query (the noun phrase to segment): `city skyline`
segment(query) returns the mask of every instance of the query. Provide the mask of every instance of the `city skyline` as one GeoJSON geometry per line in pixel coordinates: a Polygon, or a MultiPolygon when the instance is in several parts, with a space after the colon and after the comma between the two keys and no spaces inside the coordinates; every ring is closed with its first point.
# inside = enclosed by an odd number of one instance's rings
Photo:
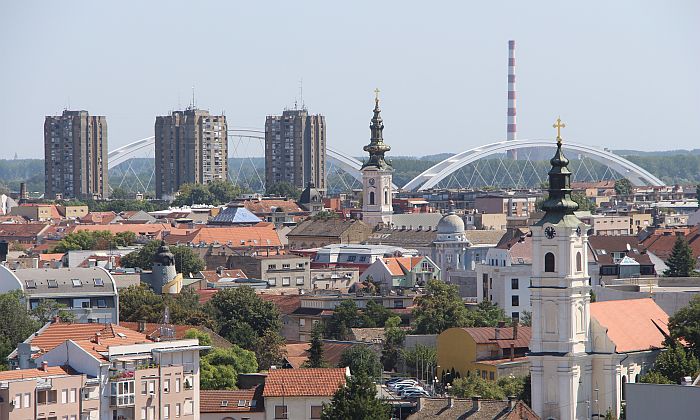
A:
{"type": "Polygon", "coordinates": [[[93,115],[104,115],[110,120],[110,149],[153,135],[153,117],[189,105],[194,84],[197,105],[216,114],[225,111],[231,127],[263,128],[265,117],[302,101],[298,86],[303,79],[303,100],[310,112],[326,115],[329,145],[352,155],[361,155],[361,147],[367,143],[367,104],[377,86],[381,89],[387,138],[395,156],[458,152],[505,138],[508,40],[516,40],[518,47],[518,138],[549,138],[552,115],[560,115],[569,123],[567,138],[580,143],[616,149],[660,150],[667,148],[694,148],[698,141],[687,134],[699,131],[700,83],[694,75],[700,67],[700,57],[691,51],[700,31],[693,21],[699,6],[689,1],[670,5],[630,2],[602,4],[481,5],[477,12],[458,2],[442,8],[425,9],[410,5],[364,3],[331,10],[309,3],[263,8],[255,4],[237,5],[222,3],[192,10],[176,5],[164,9],[160,3],[138,4],[140,13],[134,14],[130,7],[138,3],[68,5],[45,4],[38,8],[29,3],[2,5],[3,42],[0,47],[8,63],[0,72],[6,83],[0,117],[0,142],[14,146],[3,148],[0,158],[41,158],[43,117],[59,113],[63,108],[88,110],[93,115]],[[224,41],[224,50],[210,66],[195,61],[169,66],[159,57],[176,54],[174,48],[195,51],[200,39],[224,41]],[[91,62],[72,60],[61,46],[47,47],[56,38],[79,39],[95,57],[91,62]],[[279,39],[289,35],[314,41],[314,45],[299,43],[279,51],[279,39]],[[301,25],[301,16],[317,25],[301,25]],[[165,42],[179,36],[183,44],[165,42]],[[111,19],[84,19],[99,14],[111,19]],[[424,118],[415,118],[419,109],[424,118]]]}

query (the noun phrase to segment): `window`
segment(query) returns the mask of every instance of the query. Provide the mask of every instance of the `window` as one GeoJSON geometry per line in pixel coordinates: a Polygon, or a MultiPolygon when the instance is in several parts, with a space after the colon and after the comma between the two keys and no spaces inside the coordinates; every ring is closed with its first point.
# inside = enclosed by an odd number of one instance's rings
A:
{"type": "Polygon", "coordinates": [[[107,307],[106,300],[104,299],[97,299],[97,307],[100,308],[105,308],[107,307]]]}
{"type": "Polygon", "coordinates": [[[104,282],[102,278],[94,278],[93,281],[94,281],[94,285],[98,287],[102,287],[104,286],[104,282]]]}
{"type": "Polygon", "coordinates": [[[304,263],[297,263],[297,268],[303,269],[304,267],[304,263]]]}
{"type": "Polygon", "coordinates": [[[73,308],[90,308],[91,303],[89,298],[85,298],[87,299],[73,299],[73,308]]]}
{"type": "Polygon", "coordinates": [[[141,392],[140,390],[141,395],[146,395],[147,393],[147,381],[141,381],[141,392]]]}
{"type": "Polygon", "coordinates": [[[512,312],[511,316],[512,320],[517,322],[518,320],[519,322],[519,312],[512,312]]]}
{"type": "Polygon", "coordinates": [[[23,407],[26,408],[30,407],[31,405],[31,394],[29,393],[25,393],[23,396],[23,407]]]}
{"type": "Polygon", "coordinates": [[[61,402],[62,404],[66,404],[68,399],[68,391],[67,389],[63,389],[62,391],[61,389],[61,402]]]}
{"type": "Polygon", "coordinates": [[[151,394],[155,394],[155,381],[153,380],[149,381],[148,382],[148,393],[151,394]]]}
{"type": "Polygon", "coordinates": [[[276,278],[272,277],[274,278],[268,278],[268,284],[271,286],[276,286],[276,278]]]}
{"type": "Polygon", "coordinates": [[[515,278],[513,279],[511,279],[511,289],[514,290],[518,290],[519,288],[519,279],[515,278]]]}
{"type": "Polygon", "coordinates": [[[179,403],[178,402],[175,406],[175,415],[176,417],[180,417],[181,415],[181,404],[179,403]]]}
{"type": "Polygon", "coordinates": [[[311,406],[311,419],[321,419],[322,407],[323,406],[311,406]]]}
{"type": "Polygon", "coordinates": [[[140,417],[141,420],[146,420],[147,416],[147,411],[145,407],[144,407],[139,411],[141,412],[140,417]]]}
{"type": "Polygon", "coordinates": [[[36,282],[33,280],[26,280],[25,283],[27,289],[35,289],[36,287],[36,282]]]}
{"type": "Polygon", "coordinates": [[[168,404],[163,407],[163,418],[165,419],[169,419],[170,417],[170,405],[168,404]]]}
{"type": "Polygon", "coordinates": [[[170,391],[170,379],[165,379],[163,383],[163,392],[165,393],[169,393],[170,391]]]}
{"type": "Polygon", "coordinates": [[[277,268],[276,264],[269,264],[268,266],[268,270],[273,270],[277,268]]]}
{"type": "Polygon", "coordinates": [[[354,262],[356,261],[356,257],[355,255],[351,255],[349,256],[348,257],[348,262],[354,262]]]}
{"type": "Polygon", "coordinates": [[[81,283],[80,279],[71,279],[71,280],[73,287],[82,287],[82,281],[81,283]]]}
{"type": "Polygon", "coordinates": [[[56,280],[54,279],[50,279],[46,281],[49,288],[58,288],[58,284],[56,280]]]}
{"type": "Polygon", "coordinates": [[[553,253],[549,252],[545,254],[545,262],[544,260],[545,266],[545,272],[554,272],[555,270],[555,257],[553,253]]]}
{"type": "Polygon", "coordinates": [[[374,205],[375,203],[375,196],[374,192],[370,192],[369,195],[369,203],[370,205],[374,205]]]}
{"type": "Polygon", "coordinates": [[[282,268],[285,269],[290,269],[290,264],[282,264],[282,268]]]}
{"type": "Polygon", "coordinates": [[[577,272],[581,272],[582,270],[582,257],[580,252],[577,252],[576,257],[576,270],[577,272]]]}
{"type": "Polygon", "coordinates": [[[494,372],[489,372],[489,378],[490,380],[494,380],[495,377],[494,372]]]}
{"type": "Polygon", "coordinates": [[[296,285],[304,285],[304,277],[296,277],[295,281],[296,285]]]}
{"type": "Polygon", "coordinates": [[[277,419],[287,419],[287,406],[285,405],[276,405],[275,408],[274,418],[277,419]]]}
{"type": "Polygon", "coordinates": [[[282,280],[282,285],[285,286],[289,286],[291,278],[289,277],[283,277],[282,280]]]}
{"type": "Polygon", "coordinates": [[[304,327],[305,325],[305,320],[304,318],[300,318],[299,321],[299,325],[300,327],[304,327]]]}
{"type": "Polygon", "coordinates": [[[22,408],[21,403],[22,402],[21,400],[22,394],[16,394],[14,398],[13,405],[16,409],[22,408]]]}
{"type": "Polygon", "coordinates": [[[186,399],[184,403],[184,415],[189,415],[193,414],[193,400],[191,399],[186,399]]]}
{"type": "Polygon", "coordinates": [[[74,403],[76,402],[77,394],[77,389],[75,388],[71,388],[69,394],[69,401],[70,403],[74,403]]]}
{"type": "Polygon", "coordinates": [[[388,191],[386,188],[384,191],[384,204],[385,204],[389,203],[388,192],[388,191]]]}
{"type": "Polygon", "coordinates": [[[512,296],[512,305],[510,306],[519,306],[519,296],[515,295],[516,296],[512,296]]]}
{"type": "Polygon", "coordinates": [[[396,308],[400,308],[398,309],[404,308],[404,301],[401,299],[394,299],[393,303],[393,307],[396,308]]]}
{"type": "Polygon", "coordinates": [[[57,390],[48,390],[46,391],[37,391],[37,404],[51,404],[56,403],[57,399],[57,390]]]}

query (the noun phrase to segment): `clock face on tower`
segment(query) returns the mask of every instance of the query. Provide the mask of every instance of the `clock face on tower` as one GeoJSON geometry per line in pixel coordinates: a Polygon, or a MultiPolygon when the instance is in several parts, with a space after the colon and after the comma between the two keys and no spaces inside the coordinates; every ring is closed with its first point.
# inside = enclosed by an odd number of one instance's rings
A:
{"type": "Polygon", "coordinates": [[[554,227],[550,226],[545,229],[545,236],[549,239],[553,239],[556,235],[556,231],[554,227]]]}

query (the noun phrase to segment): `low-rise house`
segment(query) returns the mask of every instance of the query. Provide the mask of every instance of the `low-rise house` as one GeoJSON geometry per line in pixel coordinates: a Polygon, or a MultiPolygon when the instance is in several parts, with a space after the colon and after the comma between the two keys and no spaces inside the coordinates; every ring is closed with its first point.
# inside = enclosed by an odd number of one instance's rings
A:
{"type": "Polygon", "coordinates": [[[197,281],[188,287],[195,290],[204,289],[208,289],[220,287],[225,287],[225,285],[232,282],[232,280],[241,279],[246,279],[248,278],[242,270],[238,269],[225,269],[221,266],[216,268],[216,270],[202,270],[196,275],[197,281]]]}
{"type": "Polygon", "coordinates": [[[90,212],[80,218],[80,223],[83,224],[100,225],[104,225],[113,224],[121,222],[121,217],[112,211],[107,211],[105,212],[90,212]]]}
{"type": "Polygon", "coordinates": [[[451,328],[444,331],[437,337],[437,363],[439,367],[435,376],[442,379],[443,383],[450,382],[456,378],[471,375],[476,375],[489,380],[494,380],[511,375],[520,376],[526,376],[529,371],[529,362],[525,356],[529,349],[529,344],[531,336],[531,327],[515,325],[511,327],[500,326],[496,327],[451,328]]]}
{"type": "Polygon", "coordinates": [[[419,398],[417,403],[416,412],[408,416],[406,420],[441,419],[450,420],[454,419],[485,420],[540,420],[536,413],[522,401],[510,396],[508,400],[489,400],[476,396],[470,399],[451,398],[419,398]]]}
{"type": "Polygon", "coordinates": [[[319,219],[310,218],[300,223],[287,234],[290,249],[302,249],[322,247],[333,244],[358,244],[364,242],[371,233],[372,229],[369,225],[360,220],[351,219],[347,220],[337,218],[319,219]]]}
{"type": "Polygon", "coordinates": [[[311,288],[315,290],[319,289],[324,290],[337,290],[346,292],[359,281],[359,269],[352,267],[339,267],[325,268],[311,268],[310,272],[311,280],[311,288]]]}
{"type": "Polygon", "coordinates": [[[687,241],[690,248],[696,261],[700,261],[700,226],[693,227],[666,229],[658,229],[640,241],[640,247],[646,251],[651,253],[665,261],[670,257],[676,240],[676,236],[684,236],[687,241]]]}
{"type": "MultiPolygon", "coordinates": [[[[339,366],[342,358],[342,354],[347,350],[357,345],[367,346],[367,344],[358,342],[330,340],[322,340],[323,358],[327,366],[335,367],[339,366]]],[[[304,343],[287,343],[285,346],[285,355],[282,367],[294,369],[303,368],[309,357],[309,351],[311,344],[308,342],[304,343]]]]}
{"type": "Polygon", "coordinates": [[[210,219],[208,223],[209,225],[232,226],[252,226],[262,221],[261,219],[251,212],[240,203],[232,202],[223,208],[217,215],[210,219]]]}
{"type": "Polygon", "coordinates": [[[360,274],[379,258],[399,256],[407,257],[418,256],[419,254],[417,250],[385,245],[370,245],[336,244],[322,247],[311,252],[296,251],[297,254],[313,256],[311,266],[313,268],[354,267],[360,271],[360,274]]]}
{"type": "Polygon", "coordinates": [[[250,277],[267,281],[269,288],[294,288],[311,289],[310,274],[310,262],[308,258],[290,254],[285,255],[248,255],[232,256],[227,260],[230,267],[241,269],[250,277]]]}
{"type": "Polygon", "coordinates": [[[428,256],[418,257],[390,257],[378,259],[364,271],[360,277],[360,281],[364,282],[370,279],[375,282],[379,283],[388,290],[395,288],[412,288],[418,285],[425,285],[429,279],[441,279],[441,269],[428,256]]]}
{"type": "Polygon", "coordinates": [[[4,241],[9,243],[32,244],[40,243],[44,237],[45,232],[49,230],[49,225],[41,223],[25,223],[21,224],[0,224],[0,241],[4,241]]]}
{"type": "Polygon", "coordinates": [[[26,297],[27,309],[34,309],[43,301],[49,299],[65,305],[67,309],[75,316],[75,321],[81,323],[95,322],[100,323],[117,323],[119,319],[118,294],[116,283],[109,272],[99,267],[63,269],[65,268],[12,269],[0,264],[0,292],[7,292],[13,290],[20,290],[26,297]]]}
{"type": "Polygon", "coordinates": [[[298,293],[294,294],[274,294],[263,291],[258,294],[262,299],[275,305],[280,313],[282,323],[282,327],[280,334],[287,340],[298,340],[299,336],[299,323],[298,319],[291,316],[294,312],[300,308],[301,304],[301,297],[298,293]]]}
{"type": "Polygon", "coordinates": [[[593,236],[597,235],[602,236],[631,235],[631,220],[630,216],[620,215],[612,215],[590,214],[590,212],[576,212],[577,217],[583,222],[590,226],[589,236],[593,236]]]}
{"type": "MultiPolygon", "coordinates": [[[[229,248],[236,251],[255,251],[263,253],[274,253],[280,250],[282,247],[279,236],[271,223],[262,222],[252,226],[220,227],[200,227],[183,234],[170,234],[164,239],[168,245],[187,245],[201,249],[205,249],[209,246],[229,248]]],[[[220,263],[212,266],[224,265],[220,263]]],[[[208,260],[206,266],[210,266],[208,260]]]]}
{"type": "Polygon", "coordinates": [[[328,404],[337,390],[346,384],[347,377],[350,373],[348,368],[316,368],[314,369],[272,369],[267,376],[264,387],[263,394],[265,401],[265,416],[266,420],[281,419],[293,419],[303,420],[320,419],[324,403],[328,404]]]}
{"type": "Polygon", "coordinates": [[[63,218],[72,219],[78,219],[83,217],[88,214],[89,210],[88,205],[57,205],[56,207],[59,213],[63,218]]]}
{"type": "Polygon", "coordinates": [[[656,276],[655,266],[648,253],[640,251],[640,244],[636,236],[626,235],[609,237],[593,236],[588,237],[589,259],[589,273],[594,280],[594,284],[607,284],[616,279],[624,279],[656,276]]]}
{"type": "Polygon", "coordinates": [[[14,207],[11,209],[10,214],[21,216],[31,221],[48,221],[62,218],[55,205],[51,204],[24,203],[14,207]]]}
{"type": "Polygon", "coordinates": [[[264,420],[265,416],[264,401],[262,397],[262,385],[251,389],[227,390],[200,390],[200,420],[236,420],[240,419],[255,420],[264,420]]]}

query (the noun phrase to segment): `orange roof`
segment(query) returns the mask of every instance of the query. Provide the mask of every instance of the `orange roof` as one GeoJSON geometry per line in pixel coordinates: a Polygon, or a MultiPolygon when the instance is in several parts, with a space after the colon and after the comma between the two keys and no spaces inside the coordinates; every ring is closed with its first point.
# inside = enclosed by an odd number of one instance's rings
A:
{"type": "Polygon", "coordinates": [[[301,296],[298,294],[276,294],[258,293],[258,296],[263,300],[267,302],[272,302],[279,310],[281,315],[287,315],[292,313],[301,306],[300,299],[301,301],[301,296]]]}
{"type": "Polygon", "coordinates": [[[50,350],[70,339],[78,343],[89,343],[91,346],[81,345],[81,347],[89,347],[95,345],[93,341],[96,333],[100,332],[100,346],[105,347],[111,345],[133,344],[151,341],[145,335],[124,327],[113,324],[108,324],[90,323],[86,324],[76,323],[65,323],[58,322],[49,324],[43,331],[38,332],[30,338],[30,342],[33,347],[39,348],[39,352],[37,356],[50,350]]]}
{"type": "Polygon", "coordinates": [[[225,269],[220,272],[216,270],[204,270],[199,272],[207,282],[215,283],[224,278],[247,278],[246,274],[240,269],[225,269]]]}
{"type": "Polygon", "coordinates": [[[409,271],[417,264],[421,261],[423,257],[389,257],[383,259],[388,268],[390,272],[393,276],[400,276],[404,275],[404,270],[409,271]]]}
{"type": "Polygon", "coordinates": [[[48,253],[44,254],[38,254],[39,256],[40,261],[48,261],[46,262],[62,260],[61,259],[65,254],[63,253],[48,253]]]}
{"type": "Polygon", "coordinates": [[[260,393],[261,386],[252,389],[232,390],[200,390],[200,413],[219,413],[242,412],[260,412],[264,410],[260,393]],[[243,402],[241,406],[240,402],[243,402]]]}
{"type": "Polygon", "coordinates": [[[303,212],[303,210],[299,207],[297,203],[292,200],[274,199],[269,199],[257,200],[244,200],[242,203],[246,209],[253,213],[271,213],[277,209],[280,209],[284,212],[290,213],[291,212],[303,212]]]}
{"type": "Polygon", "coordinates": [[[84,217],[80,218],[81,223],[103,224],[105,225],[111,223],[117,216],[116,212],[108,211],[106,212],[91,212],[87,213],[84,217]]]}
{"type": "Polygon", "coordinates": [[[52,376],[70,375],[71,374],[66,368],[58,366],[53,367],[47,367],[46,372],[42,368],[10,370],[0,372],[0,381],[6,381],[24,379],[29,379],[52,376]]]}
{"type": "Polygon", "coordinates": [[[590,303],[591,317],[607,330],[607,335],[615,346],[615,353],[621,353],[635,351],[640,351],[663,347],[665,336],[669,334],[668,327],[668,315],[650,298],[623,300],[618,300],[590,303]]]}
{"type": "Polygon", "coordinates": [[[108,231],[114,234],[121,232],[133,232],[137,235],[160,237],[163,231],[168,232],[171,234],[184,234],[194,231],[191,229],[185,229],[175,228],[167,224],[111,224],[109,225],[76,225],[73,229],[73,231],[108,231]]]}
{"type": "Polygon", "coordinates": [[[669,258],[676,240],[676,235],[684,235],[692,251],[695,258],[700,257],[700,227],[696,226],[691,228],[657,229],[654,233],[639,243],[644,248],[665,261],[669,258]]]}
{"type": "Polygon", "coordinates": [[[311,369],[274,369],[269,372],[265,382],[263,394],[264,397],[278,397],[285,396],[289,397],[298,396],[332,396],[338,388],[345,385],[346,379],[346,368],[313,368],[311,369]]]}
{"type": "Polygon", "coordinates": [[[195,290],[199,297],[199,304],[203,304],[207,302],[213,298],[214,294],[215,294],[221,289],[198,289],[200,290],[195,290]]]}
{"type": "Polygon", "coordinates": [[[502,348],[509,348],[511,343],[513,343],[515,348],[528,348],[531,337],[531,327],[525,326],[519,326],[518,329],[517,338],[513,339],[514,331],[514,327],[505,327],[501,328],[497,327],[479,327],[461,328],[465,331],[474,339],[477,344],[495,344],[502,348]],[[496,331],[498,331],[498,339],[496,339],[496,331]]]}
{"type": "Polygon", "coordinates": [[[282,245],[273,224],[265,223],[260,223],[253,226],[225,227],[202,227],[195,231],[184,235],[172,234],[165,238],[167,244],[186,243],[194,243],[192,244],[204,243],[209,244],[218,243],[223,245],[229,243],[231,248],[250,247],[281,247],[282,245]]]}

